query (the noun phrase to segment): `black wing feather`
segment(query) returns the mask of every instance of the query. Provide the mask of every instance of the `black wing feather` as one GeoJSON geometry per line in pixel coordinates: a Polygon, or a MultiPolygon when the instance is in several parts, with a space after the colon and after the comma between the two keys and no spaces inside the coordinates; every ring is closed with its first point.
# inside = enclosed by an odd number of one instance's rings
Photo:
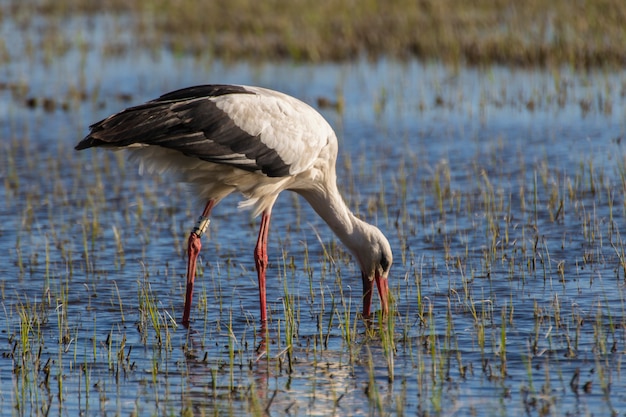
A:
{"type": "Polygon", "coordinates": [[[138,106],[132,107],[92,125],[90,133],[76,146],[77,150],[100,146],[113,147],[125,147],[135,144],[154,145],[176,150],[186,155],[214,163],[227,164],[250,171],[261,171],[269,176],[288,176],[290,167],[283,161],[275,150],[265,145],[259,135],[253,135],[238,127],[227,113],[218,108],[210,98],[230,94],[255,94],[240,86],[216,85],[207,85],[188,88],[165,94],[157,99],[138,106]]]}
{"type": "Polygon", "coordinates": [[[206,97],[216,97],[229,94],[255,94],[247,90],[243,86],[231,85],[214,84],[212,85],[203,85],[184,88],[167,93],[152,101],[155,102],[188,100],[190,99],[206,97]]]}

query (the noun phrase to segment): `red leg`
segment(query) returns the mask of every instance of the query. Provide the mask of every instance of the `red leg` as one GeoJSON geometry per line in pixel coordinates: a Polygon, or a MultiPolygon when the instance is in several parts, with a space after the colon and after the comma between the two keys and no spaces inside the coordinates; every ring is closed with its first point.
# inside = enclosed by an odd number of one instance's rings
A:
{"type": "Polygon", "coordinates": [[[201,216],[198,221],[195,228],[190,234],[188,241],[188,253],[187,274],[186,293],[184,311],[182,323],[185,327],[188,327],[190,319],[190,312],[192,303],[194,282],[195,278],[197,257],[201,249],[201,237],[208,226],[210,213],[215,204],[215,200],[210,199],[207,203],[201,216]]]}
{"type": "Polygon", "coordinates": [[[271,213],[271,208],[262,213],[261,224],[257,242],[254,253],[254,256],[258,277],[260,300],[261,321],[264,325],[267,319],[266,292],[266,271],[268,263],[267,248],[267,240],[269,229],[271,213]]]}

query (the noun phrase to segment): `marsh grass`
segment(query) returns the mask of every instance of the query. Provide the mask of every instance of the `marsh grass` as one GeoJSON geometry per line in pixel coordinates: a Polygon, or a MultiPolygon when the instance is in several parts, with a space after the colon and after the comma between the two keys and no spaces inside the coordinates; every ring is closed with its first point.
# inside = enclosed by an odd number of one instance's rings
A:
{"type": "MultiPolygon", "coordinates": [[[[282,2],[275,0],[260,3],[249,0],[200,2],[191,0],[155,4],[149,1],[126,2],[115,0],[101,4],[80,0],[21,2],[6,8],[11,15],[18,17],[22,25],[33,25],[32,13],[46,14],[49,22],[44,50],[48,59],[67,52],[74,44],[85,50],[90,46],[80,39],[64,39],[56,29],[68,14],[116,13],[121,15],[130,14],[138,23],[132,25],[135,40],[139,45],[157,50],[165,46],[178,53],[210,54],[221,59],[249,58],[261,60],[283,58],[299,61],[320,61],[353,59],[358,56],[433,59],[459,64],[568,65],[587,67],[602,65],[622,65],[626,58],[622,46],[626,40],[622,27],[626,6],[619,0],[573,4],[566,0],[548,2],[534,0],[521,3],[510,1],[495,2],[484,0],[469,2],[457,0],[414,2],[406,0],[396,0],[385,2],[360,2],[356,8],[352,2],[340,0],[282,2]]],[[[104,51],[112,56],[123,53],[128,46],[114,35],[104,51]]],[[[58,104],[53,100],[32,102],[52,111],[58,104]]],[[[611,101],[601,100],[602,111],[611,113],[613,105],[611,101]]],[[[581,110],[587,113],[592,99],[580,99],[581,110]]],[[[76,99],[77,94],[71,94],[57,106],[64,106],[76,99]]],[[[536,100],[530,98],[525,106],[531,110],[537,109],[536,100]]],[[[560,88],[558,99],[562,100],[568,92],[560,88]]]]}
{"type": "MultiPolygon", "coordinates": [[[[193,327],[186,331],[175,322],[184,291],[184,243],[195,211],[183,190],[164,176],[140,176],[123,155],[95,152],[76,155],[70,148],[89,122],[129,104],[97,81],[86,98],[79,92],[59,93],[58,102],[68,101],[72,114],[59,105],[47,111],[40,99],[27,106],[28,84],[6,86],[12,108],[4,131],[12,139],[0,142],[1,213],[0,242],[8,260],[0,266],[3,321],[0,343],[2,374],[0,404],[16,415],[84,414],[277,415],[321,414],[408,415],[554,415],[622,414],[625,408],[622,395],[625,315],[626,252],[623,240],[625,160],[622,142],[625,82],[620,74],[577,73],[558,67],[547,73],[515,72],[503,80],[501,68],[467,74],[468,69],[422,65],[378,68],[371,78],[355,63],[331,89],[346,105],[324,108],[340,125],[339,181],[349,205],[360,216],[380,226],[391,239],[395,257],[389,286],[393,301],[388,317],[377,316],[369,329],[360,318],[361,297],[355,261],[298,197],[279,201],[271,234],[271,263],[268,278],[269,323],[263,329],[257,321],[258,295],[250,250],[257,228],[227,200],[217,210],[199,263],[193,327]]],[[[172,27],[170,48],[182,50],[178,35],[196,33],[199,16],[192,16],[187,33],[172,27]]],[[[57,52],[60,60],[68,45],[57,39],[45,53],[48,66],[57,52]]],[[[266,4],[257,4],[259,42],[264,40],[266,4]]],[[[110,2],[112,9],[139,13],[147,5],[110,2]]],[[[14,5],[16,11],[38,6],[58,17],[62,6],[39,2],[40,6],[14,5]]],[[[113,32],[103,53],[112,58],[121,35],[113,32]]],[[[298,51],[297,38],[288,54],[312,60],[316,45],[308,52],[298,51]]],[[[423,3],[439,16],[454,2],[423,3]]],[[[599,17],[593,4],[574,26],[599,17]]],[[[579,66],[589,62],[573,54],[566,63],[579,66]]],[[[166,14],[168,4],[137,19],[166,14]]],[[[193,60],[194,71],[216,75],[193,60]]],[[[94,12],[94,6],[80,3],[74,10],[94,12]]],[[[277,11],[277,26],[292,6],[277,11]]],[[[303,97],[315,96],[317,89],[307,85],[303,97]]],[[[266,80],[262,67],[249,78],[266,80]]],[[[172,18],[188,13],[183,2],[172,18]]],[[[365,17],[372,5],[366,4],[356,17],[365,17]]],[[[441,54],[452,35],[443,33],[441,54]]],[[[168,15],[152,25],[171,25],[168,15]]],[[[508,7],[515,19],[522,12],[515,6],[508,7]]],[[[163,34],[153,32],[154,40],[160,46],[163,34]]],[[[136,93],[152,96],[154,86],[136,93]]],[[[32,24],[29,16],[22,15],[24,28],[32,24]]],[[[199,40],[191,37],[188,48],[195,49],[199,40]]],[[[492,53],[503,58],[494,39],[492,53]]]]}
{"type": "MultiPolygon", "coordinates": [[[[294,343],[297,343],[298,333],[298,316],[299,316],[295,302],[295,296],[290,293],[287,276],[286,275],[286,265],[283,264],[283,270],[285,275],[283,277],[283,286],[284,294],[282,298],[283,310],[284,317],[283,319],[285,347],[285,353],[287,358],[288,370],[289,375],[293,372],[294,360],[294,343]]],[[[283,253],[283,263],[285,259],[285,258],[283,253]]]]}

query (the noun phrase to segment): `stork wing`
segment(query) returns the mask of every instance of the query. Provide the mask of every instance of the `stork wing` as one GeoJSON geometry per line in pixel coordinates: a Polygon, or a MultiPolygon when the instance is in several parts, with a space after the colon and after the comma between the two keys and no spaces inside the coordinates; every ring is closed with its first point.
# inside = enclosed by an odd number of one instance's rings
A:
{"type": "Polygon", "coordinates": [[[333,135],[331,128],[319,113],[304,103],[292,97],[274,91],[253,87],[218,85],[208,85],[188,88],[172,92],[139,106],[129,108],[92,125],[90,133],[75,148],[80,149],[97,146],[125,147],[154,145],[176,150],[188,156],[215,163],[232,165],[248,171],[260,171],[271,177],[294,175],[309,168],[333,135]]]}

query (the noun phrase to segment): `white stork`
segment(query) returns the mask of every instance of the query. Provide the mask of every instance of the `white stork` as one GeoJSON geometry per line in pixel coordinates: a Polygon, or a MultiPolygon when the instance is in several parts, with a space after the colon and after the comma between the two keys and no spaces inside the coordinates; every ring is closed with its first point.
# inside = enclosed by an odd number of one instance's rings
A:
{"type": "Polygon", "coordinates": [[[370,318],[373,282],[377,284],[383,315],[388,311],[388,275],[392,260],[392,252],[387,239],[379,229],[355,217],[345,204],[337,188],[335,166],[338,148],[336,135],[324,118],[310,106],[290,96],[264,88],[233,85],[202,85],[174,91],[146,103],[124,110],[90,126],[90,132],[76,147],[77,151],[92,147],[125,148],[130,150],[131,156],[151,172],[172,172],[178,175],[178,179],[191,184],[194,192],[207,203],[188,240],[187,282],[183,325],[189,325],[197,257],[201,247],[201,237],[208,226],[211,209],[233,191],[239,191],[245,198],[240,207],[252,207],[254,216],[261,214],[261,225],[254,253],[260,293],[261,323],[267,320],[265,279],[268,260],[266,247],[272,207],[281,191],[292,190],[305,198],[356,258],[362,272],[363,290],[363,317],[370,318]]]}

